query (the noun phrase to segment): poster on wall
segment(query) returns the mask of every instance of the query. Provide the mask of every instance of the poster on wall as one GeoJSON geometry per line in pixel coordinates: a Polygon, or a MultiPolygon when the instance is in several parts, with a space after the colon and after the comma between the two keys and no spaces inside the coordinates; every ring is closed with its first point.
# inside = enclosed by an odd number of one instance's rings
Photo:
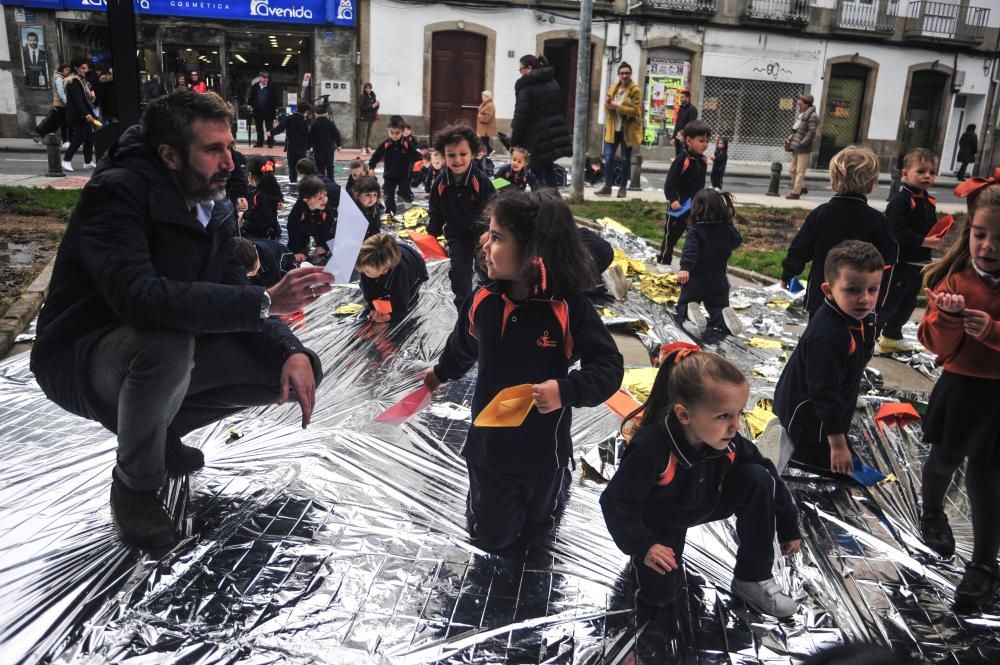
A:
{"type": "Polygon", "coordinates": [[[36,89],[48,89],[50,80],[48,63],[46,51],[45,32],[43,26],[21,26],[19,30],[22,55],[22,64],[26,87],[36,89]]]}
{"type": "Polygon", "coordinates": [[[647,145],[666,144],[672,138],[675,120],[680,103],[680,91],[688,89],[690,76],[690,62],[681,60],[657,58],[650,58],[647,63],[646,81],[644,103],[644,134],[643,143],[647,145]]]}

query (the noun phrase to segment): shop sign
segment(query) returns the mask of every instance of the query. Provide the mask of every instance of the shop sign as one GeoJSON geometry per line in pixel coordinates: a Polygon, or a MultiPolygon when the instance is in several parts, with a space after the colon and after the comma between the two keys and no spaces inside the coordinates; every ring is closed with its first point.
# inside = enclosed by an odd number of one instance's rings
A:
{"type": "MultiPolygon", "coordinates": [[[[212,18],[286,23],[331,24],[352,27],[355,23],[354,0],[135,0],[135,11],[140,14],[162,15],[178,17],[212,18]]],[[[27,7],[57,10],[96,11],[106,11],[107,0],[0,0],[4,4],[27,7]]]]}

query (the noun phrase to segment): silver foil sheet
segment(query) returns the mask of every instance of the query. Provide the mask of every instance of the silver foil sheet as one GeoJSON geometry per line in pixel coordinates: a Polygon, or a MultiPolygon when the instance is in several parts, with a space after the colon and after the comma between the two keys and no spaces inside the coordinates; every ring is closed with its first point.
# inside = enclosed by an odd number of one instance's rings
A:
{"type": "MultiPolygon", "coordinates": [[[[732,520],[693,528],[685,552],[687,601],[651,621],[636,620],[626,557],[616,549],[605,528],[597,500],[604,485],[599,476],[575,471],[571,498],[557,529],[500,557],[481,551],[466,537],[464,512],[467,475],[459,451],[466,435],[474,373],[437,391],[432,405],[399,428],[376,424],[372,418],[420,384],[420,373],[436,359],[455,319],[444,262],[433,263],[418,306],[406,320],[391,328],[333,314],[337,306],[361,299],[357,287],[341,286],[312,306],[298,326],[301,339],[320,354],[327,371],[311,427],[302,431],[295,404],[252,409],[190,435],[185,442],[204,448],[208,466],[188,479],[171,481],[165,497],[186,538],[170,552],[144,553],[123,546],[115,536],[108,497],[116,440],[99,426],[64,413],[41,395],[22,355],[0,364],[0,630],[0,662],[113,663],[790,663],[845,640],[896,646],[922,659],[945,662],[1000,658],[997,613],[959,619],[948,607],[972,543],[963,482],[952,487],[948,509],[959,543],[956,561],[942,561],[920,543],[918,523],[919,467],[925,453],[918,424],[881,430],[872,422],[877,398],[893,398],[873,388],[870,410],[858,414],[853,434],[866,461],[895,478],[870,489],[797,476],[788,480],[800,506],[804,542],[801,554],[776,562],[777,577],[804,602],[792,620],[779,621],[751,610],[728,592],[736,546],[732,520]]],[[[573,434],[578,457],[597,456],[613,471],[619,419],[604,406],[575,410],[573,434]]],[[[740,338],[707,335],[700,343],[731,358],[752,378],[752,401],[773,393],[773,382],[753,369],[780,363],[788,349],[762,349],[748,345],[749,331],[740,338]]],[[[626,302],[602,301],[620,316],[649,323],[643,338],[652,354],[664,342],[688,338],[672,319],[670,306],[654,305],[634,290],[626,302]]],[[[743,318],[802,324],[802,315],[766,305],[766,292],[743,287],[739,297],[752,301],[743,318]]]]}

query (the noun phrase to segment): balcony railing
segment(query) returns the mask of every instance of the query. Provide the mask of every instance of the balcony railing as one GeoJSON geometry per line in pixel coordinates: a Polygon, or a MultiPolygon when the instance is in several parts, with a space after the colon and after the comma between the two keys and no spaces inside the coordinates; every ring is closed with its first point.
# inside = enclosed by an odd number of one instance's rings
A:
{"type": "Polygon", "coordinates": [[[809,23],[810,12],[808,0],[743,0],[742,19],[748,21],[758,21],[776,23],[782,23],[803,26],[809,23]]]}
{"type": "Polygon", "coordinates": [[[990,9],[981,7],[967,6],[944,2],[930,2],[922,0],[911,0],[904,28],[904,37],[913,38],[923,38],[933,40],[950,40],[975,43],[982,41],[989,17],[990,9]]]}
{"type": "Polygon", "coordinates": [[[887,36],[895,31],[896,21],[895,16],[890,16],[889,11],[890,5],[894,12],[898,3],[893,0],[874,0],[870,2],[860,2],[856,0],[838,0],[836,20],[835,26],[840,29],[865,31],[882,33],[887,36]]]}
{"type": "Polygon", "coordinates": [[[707,15],[713,15],[717,13],[718,9],[719,0],[644,0],[644,4],[648,7],[654,9],[680,13],[700,14],[707,15]]]}

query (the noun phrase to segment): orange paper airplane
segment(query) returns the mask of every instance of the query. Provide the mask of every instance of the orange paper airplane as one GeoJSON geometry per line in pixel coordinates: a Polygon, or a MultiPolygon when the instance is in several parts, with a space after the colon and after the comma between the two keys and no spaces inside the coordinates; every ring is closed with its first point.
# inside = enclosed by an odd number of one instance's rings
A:
{"type": "Polygon", "coordinates": [[[953,215],[947,215],[936,222],[925,236],[929,238],[934,237],[941,238],[945,236],[951,228],[955,221],[953,215]]]}
{"type": "Polygon", "coordinates": [[[886,424],[893,424],[904,425],[909,422],[922,420],[920,416],[915,409],[912,404],[904,402],[902,403],[883,403],[875,417],[876,422],[880,421],[886,424]]]}
{"type": "Polygon", "coordinates": [[[436,238],[428,234],[414,232],[410,232],[410,238],[416,245],[425,260],[441,259],[445,259],[449,258],[447,252],[440,244],[436,238]]]}
{"type": "Polygon", "coordinates": [[[518,427],[523,423],[534,404],[534,400],[531,394],[533,384],[522,384],[502,389],[482,410],[473,423],[475,427],[518,427]]]}

